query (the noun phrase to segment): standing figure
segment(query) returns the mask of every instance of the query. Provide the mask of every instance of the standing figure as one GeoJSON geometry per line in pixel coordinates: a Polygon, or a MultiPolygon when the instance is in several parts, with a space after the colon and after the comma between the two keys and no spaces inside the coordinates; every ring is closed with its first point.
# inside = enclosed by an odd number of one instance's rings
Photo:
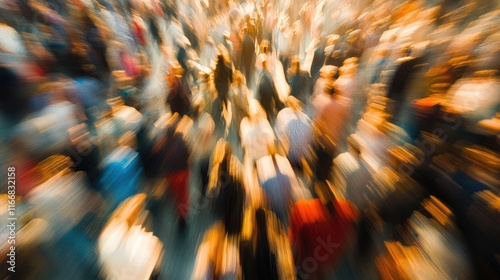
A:
{"type": "Polygon", "coordinates": [[[189,192],[188,185],[189,171],[190,149],[188,144],[179,130],[183,124],[177,114],[174,114],[169,123],[166,134],[159,141],[153,151],[154,153],[154,160],[158,161],[161,165],[161,170],[170,190],[171,190],[175,198],[175,211],[179,218],[179,224],[182,229],[185,225],[189,207],[189,192]]]}
{"type": "Polygon", "coordinates": [[[249,115],[249,105],[248,90],[246,86],[243,74],[239,71],[235,71],[233,77],[233,83],[231,87],[231,101],[234,107],[233,114],[233,120],[235,127],[238,132],[240,131],[240,125],[242,120],[249,115]]]}
{"type": "Polygon", "coordinates": [[[255,49],[255,44],[247,29],[248,28],[244,28],[244,35],[242,40],[241,51],[241,57],[240,61],[241,65],[241,70],[245,77],[247,84],[252,85],[253,83],[253,74],[255,70],[255,62],[256,58],[255,49]]]}
{"type": "Polygon", "coordinates": [[[305,104],[310,94],[310,90],[311,86],[310,87],[311,78],[308,72],[300,69],[300,63],[298,57],[294,57],[292,60],[292,65],[288,72],[289,77],[288,78],[288,82],[290,86],[291,90],[290,95],[296,98],[304,104],[305,104]]]}
{"type": "Polygon", "coordinates": [[[267,116],[268,121],[272,124],[275,118],[276,110],[277,109],[279,110],[284,107],[278,95],[274,82],[272,75],[269,71],[267,66],[267,62],[265,59],[262,63],[263,70],[260,77],[257,90],[257,99],[265,111],[267,116]]]}
{"type": "Polygon", "coordinates": [[[183,69],[178,63],[172,67],[172,75],[169,76],[170,84],[170,90],[168,94],[166,102],[170,107],[171,113],[177,113],[182,116],[188,114],[191,109],[191,103],[188,91],[188,86],[184,83],[186,82],[182,79],[183,69]]]}
{"type": "Polygon", "coordinates": [[[342,148],[344,136],[345,136],[350,117],[352,105],[350,100],[342,96],[338,90],[332,85],[328,85],[325,89],[330,98],[318,114],[313,121],[313,129],[316,137],[316,148],[317,164],[316,168],[317,172],[316,177],[317,181],[324,181],[329,179],[333,158],[342,148]]]}

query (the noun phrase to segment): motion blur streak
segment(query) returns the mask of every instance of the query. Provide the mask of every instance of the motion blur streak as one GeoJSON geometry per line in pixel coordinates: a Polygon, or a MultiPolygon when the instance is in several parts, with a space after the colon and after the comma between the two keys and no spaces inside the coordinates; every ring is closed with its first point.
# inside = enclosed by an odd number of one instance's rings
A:
{"type": "Polygon", "coordinates": [[[500,1],[493,0],[0,0],[0,279],[187,279],[423,279],[500,279],[500,1]]]}

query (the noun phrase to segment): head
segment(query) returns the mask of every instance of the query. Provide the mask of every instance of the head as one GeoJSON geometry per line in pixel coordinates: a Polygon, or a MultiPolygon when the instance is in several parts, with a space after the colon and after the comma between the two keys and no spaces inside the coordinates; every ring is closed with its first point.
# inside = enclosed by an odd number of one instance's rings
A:
{"type": "Polygon", "coordinates": [[[268,68],[268,62],[265,58],[262,62],[262,69],[267,70],[268,68]]]}
{"type": "Polygon", "coordinates": [[[294,55],[291,62],[291,66],[292,70],[297,71],[301,70],[300,69],[300,62],[298,56],[294,55]]]}
{"type": "Polygon", "coordinates": [[[260,45],[260,52],[266,54],[269,52],[269,42],[267,40],[263,40],[261,44],[260,45]]]}
{"type": "Polygon", "coordinates": [[[331,55],[333,58],[338,59],[339,59],[341,55],[341,51],[339,50],[334,50],[331,55]]]}
{"type": "Polygon", "coordinates": [[[327,46],[331,46],[337,44],[339,40],[339,35],[333,34],[327,37],[327,46]]]}
{"type": "Polygon", "coordinates": [[[286,106],[289,108],[293,109],[295,111],[300,111],[302,108],[301,103],[298,99],[293,96],[288,96],[286,102],[286,106]]]}
{"type": "Polygon", "coordinates": [[[325,79],[330,80],[336,80],[338,77],[338,69],[336,66],[326,65],[328,66],[323,66],[320,70],[320,76],[325,79]]]}
{"type": "Polygon", "coordinates": [[[353,31],[348,34],[347,39],[348,43],[354,43],[360,38],[361,32],[359,29],[353,31]]]}
{"type": "Polygon", "coordinates": [[[226,63],[223,55],[221,54],[220,53],[217,57],[217,66],[221,66],[225,64],[226,63]]]}

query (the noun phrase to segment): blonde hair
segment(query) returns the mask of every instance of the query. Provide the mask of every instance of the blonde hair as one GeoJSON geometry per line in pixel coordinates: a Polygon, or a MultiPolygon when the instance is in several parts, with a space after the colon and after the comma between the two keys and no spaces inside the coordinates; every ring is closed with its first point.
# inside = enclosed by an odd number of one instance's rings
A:
{"type": "Polygon", "coordinates": [[[244,75],[239,71],[237,69],[233,74],[233,83],[236,85],[245,85],[246,83],[244,75]]]}

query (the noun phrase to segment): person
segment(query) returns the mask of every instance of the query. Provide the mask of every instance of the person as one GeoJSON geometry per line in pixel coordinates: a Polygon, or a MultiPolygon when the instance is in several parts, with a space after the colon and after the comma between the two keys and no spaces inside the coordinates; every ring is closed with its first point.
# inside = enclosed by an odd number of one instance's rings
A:
{"type": "Polygon", "coordinates": [[[310,99],[311,110],[310,115],[314,116],[321,112],[324,106],[328,102],[330,95],[325,89],[328,85],[334,82],[338,76],[338,68],[334,66],[329,65],[327,66],[323,66],[320,71],[320,77],[315,81],[314,85],[313,92],[310,99]]]}
{"type": "Polygon", "coordinates": [[[172,72],[169,78],[170,86],[170,90],[168,94],[166,102],[170,106],[170,110],[172,113],[177,113],[182,116],[188,114],[191,109],[191,102],[188,91],[188,87],[182,78],[183,70],[181,66],[176,62],[172,67],[172,72]]]}
{"type": "Polygon", "coordinates": [[[217,279],[222,276],[223,259],[225,254],[224,250],[225,236],[225,229],[222,222],[219,221],[205,231],[201,243],[198,247],[191,279],[195,280],[210,279],[217,279]]]}
{"type": "Polygon", "coordinates": [[[265,116],[265,112],[256,100],[251,100],[250,107],[249,116],[243,119],[240,126],[241,144],[245,153],[245,155],[252,159],[252,162],[255,162],[259,159],[267,155],[268,155],[268,145],[276,140],[272,128],[265,116]]]}
{"type": "Polygon", "coordinates": [[[72,170],[76,172],[81,171],[86,172],[89,182],[89,186],[96,191],[101,191],[99,181],[101,177],[101,171],[99,166],[100,160],[100,151],[95,139],[93,139],[88,128],[85,124],[80,124],[68,130],[69,132],[71,143],[71,147],[69,155],[73,162],[72,170]]]}
{"type": "Polygon", "coordinates": [[[146,216],[148,213],[145,208],[147,199],[145,194],[137,194],[122,203],[110,216],[101,232],[97,238],[95,250],[96,250],[97,265],[101,268],[101,276],[108,278],[118,277],[116,275],[125,275],[134,279],[155,279],[158,275],[159,263],[163,262],[163,243],[151,231],[147,229],[147,225],[143,224],[145,220],[136,218],[146,216]],[[141,253],[146,253],[139,261],[137,258],[141,253]],[[135,250],[132,248],[141,248],[141,250],[135,250]]]}
{"type": "Polygon", "coordinates": [[[266,112],[267,118],[270,123],[274,123],[276,109],[280,110],[284,106],[279,98],[278,93],[276,89],[272,75],[269,71],[267,67],[267,62],[265,59],[262,63],[263,71],[260,76],[257,91],[258,100],[261,105],[266,112]]]}
{"type": "Polygon", "coordinates": [[[327,48],[326,46],[324,53],[325,53],[324,65],[332,65],[338,67],[342,66],[343,60],[342,56],[341,55],[341,46],[339,43],[339,35],[335,34],[328,36],[327,48]]]}
{"type": "Polygon", "coordinates": [[[343,143],[342,143],[349,120],[351,111],[351,101],[341,95],[341,93],[332,85],[328,85],[325,89],[330,98],[319,113],[313,120],[313,129],[315,136],[315,145],[317,160],[317,172],[316,176],[318,181],[328,180],[330,176],[330,169],[332,165],[332,161],[334,157],[342,147],[343,143]]]}
{"type": "Polygon", "coordinates": [[[334,159],[332,171],[333,175],[333,190],[337,197],[344,197],[351,202],[362,212],[369,204],[364,195],[368,190],[367,185],[371,177],[370,173],[365,163],[362,158],[361,149],[361,139],[356,135],[350,135],[348,138],[348,151],[341,154],[334,159]]]}
{"type": "Polygon", "coordinates": [[[233,153],[231,144],[221,139],[216,145],[212,160],[212,166],[209,189],[210,193],[218,193],[217,200],[217,208],[226,230],[226,233],[231,236],[237,236],[241,231],[243,223],[243,215],[246,198],[246,195],[243,178],[243,169],[241,164],[233,153]]]}
{"type": "Polygon", "coordinates": [[[118,141],[119,145],[111,154],[104,159],[104,166],[102,170],[102,175],[100,183],[104,191],[109,197],[110,206],[114,207],[117,206],[128,198],[134,195],[139,191],[140,181],[142,174],[142,168],[139,156],[135,150],[136,142],[135,135],[131,132],[127,132],[118,141]]]}
{"type": "Polygon", "coordinates": [[[189,163],[191,154],[191,150],[181,131],[182,121],[178,114],[174,114],[169,121],[165,135],[160,139],[153,149],[153,160],[160,163],[162,174],[173,193],[175,198],[175,211],[179,219],[180,230],[185,227],[189,206],[189,192],[188,188],[189,168],[189,163]]]}
{"type": "Polygon", "coordinates": [[[357,75],[358,59],[354,57],[345,60],[343,65],[340,69],[340,74],[339,78],[335,81],[334,85],[339,89],[343,96],[351,100],[352,104],[352,117],[350,126],[354,127],[357,122],[361,117],[362,112],[366,104],[367,99],[361,88],[359,84],[357,75]]]}
{"type": "Polygon", "coordinates": [[[287,107],[280,111],[277,116],[275,127],[276,134],[292,166],[296,169],[302,169],[304,168],[303,164],[312,158],[310,143],[311,143],[312,137],[311,121],[307,115],[303,113],[301,104],[299,100],[292,96],[289,96],[287,100],[287,107]]]}
{"type": "Polygon", "coordinates": [[[256,231],[257,235],[256,247],[254,255],[254,263],[256,275],[256,279],[268,279],[272,280],[279,279],[278,274],[278,268],[276,252],[274,252],[273,247],[270,241],[271,237],[269,235],[269,213],[263,209],[259,207],[255,212],[256,231]]]}
{"type": "Polygon", "coordinates": [[[236,69],[241,69],[240,65],[240,61],[242,49],[242,39],[239,34],[240,33],[238,27],[232,24],[232,28],[229,35],[229,40],[231,44],[230,44],[232,47],[232,51],[231,55],[233,63],[236,69]]]}
{"type": "Polygon", "coordinates": [[[221,106],[224,105],[227,111],[229,109],[228,104],[228,95],[229,87],[233,80],[233,73],[231,68],[227,64],[223,55],[219,54],[217,57],[217,62],[216,67],[214,73],[214,81],[218,96],[220,103],[221,101],[221,106]]]}
{"type": "Polygon", "coordinates": [[[355,242],[357,233],[356,227],[360,217],[359,213],[355,206],[347,200],[336,198],[330,193],[328,183],[323,182],[315,186],[318,190],[319,198],[297,201],[293,206],[290,215],[290,232],[289,236],[290,242],[294,255],[295,265],[298,279],[325,279],[332,266],[339,265],[351,248],[353,242],[355,242]],[[321,261],[317,261],[317,266],[315,270],[311,270],[308,259],[312,256],[321,256],[321,261]],[[320,193],[319,189],[325,190],[320,193]]]}
{"type": "Polygon", "coordinates": [[[241,131],[240,130],[240,126],[241,122],[244,118],[249,116],[249,96],[248,98],[249,93],[245,83],[244,75],[239,71],[235,71],[233,75],[233,84],[231,87],[231,93],[230,100],[234,107],[233,114],[233,121],[235,125],[237,132],[241,131]]]}
{"type": "Polygon", "coordinates": [[[89,77],[93,77],[97,78],[98,76],[96,69],[89,57],[89,48],[87,44],[83,41],[78,39],[74,39],[70,44],[70,50],[67,56],[67,71],[71,77],[79,77],[84,76],[89,77]]]}
{"type": "Polygon", "coordinates": [[[215,145],[215,138],[214,136],[215,124],[210,114],[204,111],[204,100],[200,98],[200,101],[195,104],[193,119],[193,127],[189,135],[190,144],[193,152],[193,161],[198,163],[200,176],[202,185],[201,192],[203,196],[205,196],[209,181],[209,173],[210,157],[215,145]]]}
{"type": "Polygon", "coordinates": [[[383,72],[388,68],[389,64],[389,53],[388,49],[384,48],[380,48],[375,54],[375,57],[373,62],[371,63],[371,67],[373,68],[370,80],[370,84],[373,84],[381,82],[383,77],[383,72]]]}
{"type": "Polygon", "coordinates": [[[320,70],[325,64],[325,42],[321,40],[317,40],[316,42],[317,44],[316,48],[314,52],[311,64],[309,71],[314,83],[320,76],[320,70]]]}
{"type": "Polygon", "coordinates": [[[265,196],[269,209],[274,212],[282,224],[286,226],[288,223],[288,215],[291,204],[295,201],[295,197],[300,195],[298,192],[298,183],[292,167],[286,158],[278,154],[274,143],[268,144],[268,156],[263,157],[256,162],[257,172],[261,186],[264,191],[265,196]]]}
{"type": "Polygon", "coordinates": [[[310,94],[310,89],[311,77],[308,72],[300,69],[300,64],[299,60],[296,55],[292,60],[292,65],[288,72],[289,77],[288,82],[291,88],[290,95],[296,98],[305,104],[310,94]]]}
{"type": "Polygon", "coordinates": [[[391,80],[388,84],[387,96],[392,102],[392,115],[391,122],[401,126],[401,119],[408,109],[407,99],[408,95],[408,90],[414,75],[419,70],[418,65],[423,63],[423,57],[418,57],[412,56],[412,50],[411,45],[406,45],[401,48],[400,53],[400,58],[396,60],[396,65],[394,73],[391,80]]]}
{"type": "Polygon", "coordinates": [[[327,47],[325,49],[325,61],[324,65],[334,65],[332,66],[338,67],[342,66],[345,56],[342,55],[341,45],[339,42],[339,35],[333,34],[335,35],[331,35],[328,39],[327,47]]]}
{"type": "Polygon", "coordinates": [[[12,65],[5,64],[0,62],[0,86],[2,89],[0,95],[2,101],[0,104],[0,116],[7,121],[13,124],[22,120],[25,115],[29,110],[29,95],[27,90],[22,85],[24,84],[21,76],[13,69],[12,65]]]}
{"type": "Polygon", "coordinates": [[[132,26],[133,30],[134,38],[139,47],[144,48],[146,47],[147,42],[146,37],[147,29],[145,24],[143,20],[139,14],[136,10],[132,10],[132,26]]]}
{"type": "Polygon", "coordinates": [[[270,43],[266,40],[263,40],[260,45],[259,52],[259,53],[256,58],[256,64],[255,66],[257,70],[257,72],[262,71],[263,71],[263,67],[262,63],[263,61],[267,61],[267,69],[274,74],[274,70],[276,69],[276,63],[273,55],[271,55],[270,43]]]}
{"type": "Polygon", "coordinates": [[[356,57],[360,58],[363,53],[364,49],[363,50],[363,45],[364,43],[362,38],[361,37],[361,31],[362,30],[359,29],[352,31],[348,34],[347,35],[345,43],[345,46],[343,50],[343,55],[341,55],[345,58],[356,57]]]}

